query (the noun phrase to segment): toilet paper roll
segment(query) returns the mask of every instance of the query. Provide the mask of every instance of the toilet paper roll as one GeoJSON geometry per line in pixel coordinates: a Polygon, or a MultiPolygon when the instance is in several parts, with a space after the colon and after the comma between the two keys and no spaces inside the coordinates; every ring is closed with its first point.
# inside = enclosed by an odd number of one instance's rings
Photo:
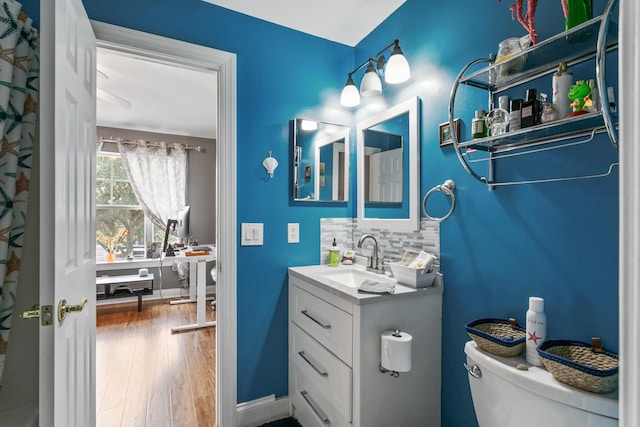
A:
{"type": "Polygon", "coordinates": [[[411,370],[412,336],[406,332],[390,331],[381,332],[381,365],[388,370],[400,372],[407,372],[411,370]]]}
{"type": "Polygon", "coordinates": [[[148,274],[148,269],[144,268],[140,269],[139,270],[139,276],[142,277],[147,276],[148,274]]]}

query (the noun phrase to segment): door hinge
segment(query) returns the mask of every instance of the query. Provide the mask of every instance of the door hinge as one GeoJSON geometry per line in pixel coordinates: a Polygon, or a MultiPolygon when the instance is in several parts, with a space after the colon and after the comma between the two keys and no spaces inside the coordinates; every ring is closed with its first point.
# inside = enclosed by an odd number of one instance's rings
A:
{"type": "Polygon", "coordinates": [[[36,303],[31,309],[23,312],[19,316],[24,319],[33,319],[40,318],[42,326],[49,326],[53,324],[53,305],[45,305],[41,307],[36,303]]]}

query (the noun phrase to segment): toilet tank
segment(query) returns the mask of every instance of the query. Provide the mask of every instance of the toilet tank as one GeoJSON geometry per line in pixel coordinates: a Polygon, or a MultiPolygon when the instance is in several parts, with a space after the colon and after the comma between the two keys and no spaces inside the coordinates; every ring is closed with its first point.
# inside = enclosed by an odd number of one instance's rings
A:
{"type": "Polygon", "coordinates": [[[618,391],[602,395],[579,390],[555,380],[551,374],[544,369],[526,364],[524,356],[514,357],[502,357],[492,355],[478,348],[475,342],[469,341],[465,345],[468,367],[478,366],[481,377],[468,376],[476,416],[480,427],[618,427],[618,391]],[[528,365],[528,370],[520,370],[515,367],[519,364],[528,365]]]}

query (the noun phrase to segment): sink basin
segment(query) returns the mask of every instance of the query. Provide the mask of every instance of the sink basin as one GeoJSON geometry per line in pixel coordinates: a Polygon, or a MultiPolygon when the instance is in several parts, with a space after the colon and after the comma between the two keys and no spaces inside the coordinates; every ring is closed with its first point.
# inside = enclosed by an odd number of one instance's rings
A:
{"type": "Polygon", "coordinates": [[[395,283],[395,280],[384,275],[355,268],[339,268],[334,271],[325,272],[320,275],[324,278],[336,282],[344,286],[352,288],[359,288],[363,281],[367,279],[385,283],[395,283]]]}

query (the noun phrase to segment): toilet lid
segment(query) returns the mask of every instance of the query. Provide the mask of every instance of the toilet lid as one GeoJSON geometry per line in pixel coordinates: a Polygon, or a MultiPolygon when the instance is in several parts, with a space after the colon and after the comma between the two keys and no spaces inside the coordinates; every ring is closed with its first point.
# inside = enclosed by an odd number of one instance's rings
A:
{"type": "Polygon", "coordinates": [[[502,357],[490,354],[478,348],[474,341],[468,341],[465,345],[465,352],[469,359],[480,367],[485,376],[489,373],[496,375],[520,388],[566,405],[572,406],[582,410],[608,417],[618,419],[618,391],[607,394],[598,394],[580,390],[565,384],[555,379],[546,369],[533,366],[527,364],[524,356],[510,357],[502,357]],[[530,367],[527,371],[516,369],[517,364],[524,364],[530,367]]]}

